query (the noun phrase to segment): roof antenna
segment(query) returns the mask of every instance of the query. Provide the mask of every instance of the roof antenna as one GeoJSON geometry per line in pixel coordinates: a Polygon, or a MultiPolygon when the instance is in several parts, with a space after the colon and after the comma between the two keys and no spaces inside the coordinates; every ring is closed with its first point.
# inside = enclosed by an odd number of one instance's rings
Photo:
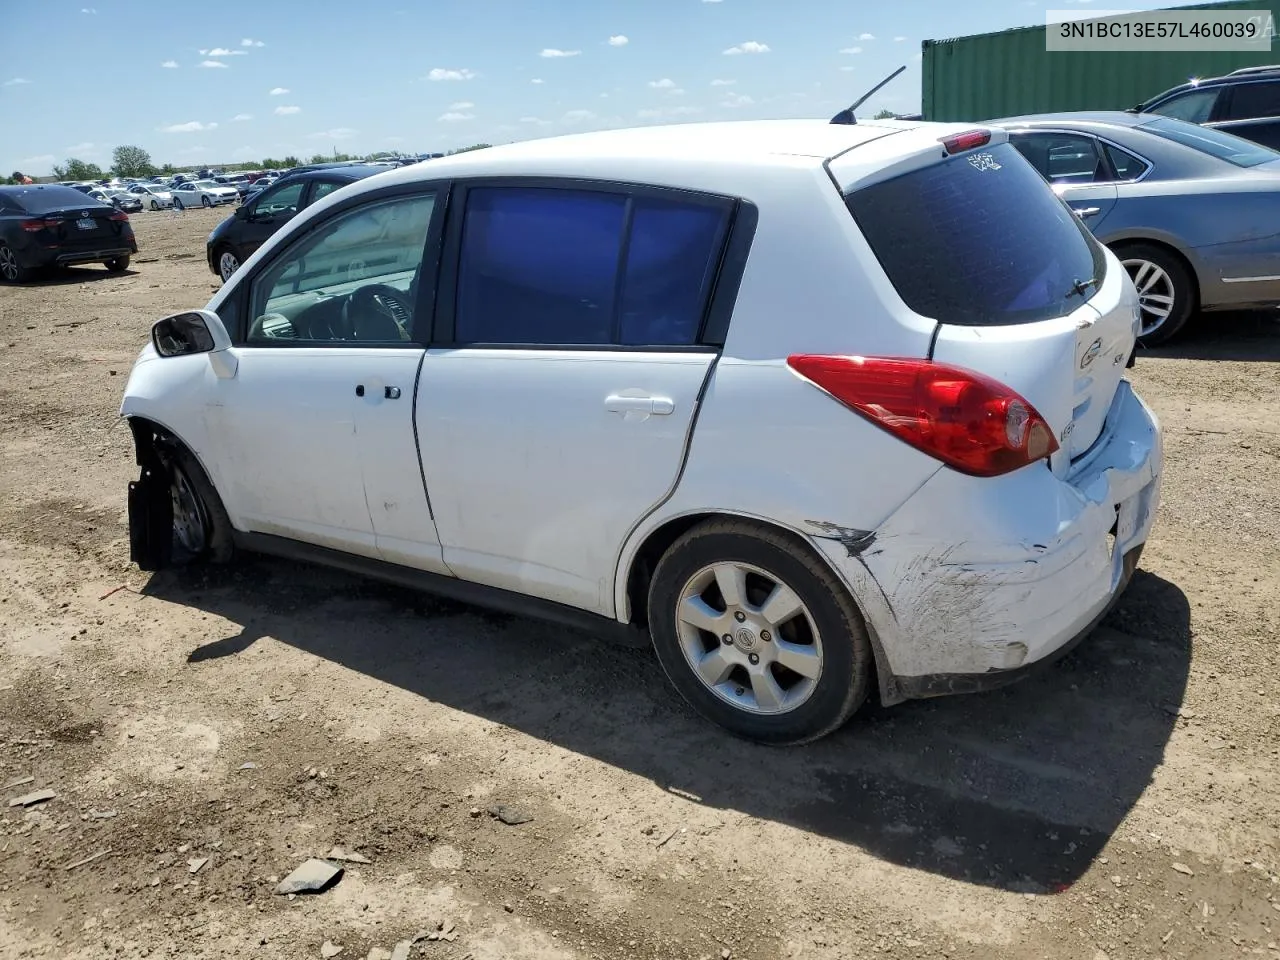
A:
{"type": "Polygon", "coordinates": [[[896,70],[871,89],[849,107],[837,114],[830,120],[830,124],[856,125],[857,121],[854,111],[879,90],[895,78],[906,69],[906,65],[902,65],[896,70]]]}

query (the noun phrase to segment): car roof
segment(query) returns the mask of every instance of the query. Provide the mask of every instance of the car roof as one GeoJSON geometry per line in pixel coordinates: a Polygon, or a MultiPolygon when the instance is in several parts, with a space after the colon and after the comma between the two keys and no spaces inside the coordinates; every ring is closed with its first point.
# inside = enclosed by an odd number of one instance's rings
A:
{"type": "Polygon", "coordinates": [[[1023,124],[1050,124],[1054,122],[1080,124],[1108,125],[1126,127],[1136,127],[1150,121],[1151,116],[1125,111],[1074,111],[1065,112],[1021,115],[990,120],[986,123],[1004,126],[1023,124]]]}
{"type": "Polygon", "coordinates": [[[1167,89],[1143,101],[1141,107],[1174,94],[1202,88],[1209,88],[1261,79],[1274,79],[1280,76],[1280,65],[1273,64],[1253,67],[1245,67],[1222,76],[1206,78],[1194,78],[1185,83],[1167,89]]]}

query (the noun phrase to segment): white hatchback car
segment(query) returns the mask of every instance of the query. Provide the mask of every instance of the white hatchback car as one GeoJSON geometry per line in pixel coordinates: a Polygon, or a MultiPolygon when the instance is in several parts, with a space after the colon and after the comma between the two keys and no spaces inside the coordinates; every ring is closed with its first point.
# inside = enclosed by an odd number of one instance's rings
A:
{"type": "Polygon", "coordinates": [[[646,630],[672,683],[701,713],[747,738],[798,743],[838,728],[876,687],[883,703],[996,686],[1065,651],[1103,615],[1128,582],[1156,514],[1162,457],[1159,423],[1126,381],[1140,316],[1129,277],[997,130],[902,122],[765,121],[594,133],[490,148],[373,176],[313,204],[261,247],[205,307],[160,320],[131,373],[123,402],[142,470],[129,495],[133,559],[148,570],[191,557],[227,560],[235,548],[313,560],[515,611],[635,637],[646,630]]]}

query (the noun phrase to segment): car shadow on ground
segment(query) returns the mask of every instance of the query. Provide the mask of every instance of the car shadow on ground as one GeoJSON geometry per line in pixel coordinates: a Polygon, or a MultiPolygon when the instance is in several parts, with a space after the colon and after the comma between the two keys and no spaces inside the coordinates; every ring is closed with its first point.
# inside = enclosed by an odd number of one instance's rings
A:
{"type": "Polygon", "coordinates": [[[1280,361],[1280,310],[1265,311],[1205,313],[1196,315],[1180,335],[1167,345],[1141,349],[1137,357],[1139,364],[1148,359],[1191,359],[1275,362],[1280,361]]]}
{"type": "Polygon", "coordinates": [[[99,264],[87,264],[61,268],[50,268],[42,271],[23,285],[33,287],[54,286],[81,283],[124,279],[140,275],[137,269],[128,269],[121,271],[110,271],[99,264]]]}
{"type": "Polygon", "coordinates": [[[649,651],[617,647],[533,621],[497,614],[299,564],[244,557],[231,568],[167,571],[155,575],[143,593],[224,617],[242,629],[190,652],[192,669],[217,669],[216,662],[268,637],[428,699],[626,770],[708,805],[790,825],[864,850],[894,863],[1000,889],[1040,893],[1065,890],[1083,874],[1148,785],[1164,753],[1186,685],[1191,651],[1188,601],[1175,585],[1142,571],[1097,631],[1070,656],[1020,684],[989,694],[867,708],[838,734],[802,748],[767,748],[735,739],[693,714],[671,689],[649,651]]]}

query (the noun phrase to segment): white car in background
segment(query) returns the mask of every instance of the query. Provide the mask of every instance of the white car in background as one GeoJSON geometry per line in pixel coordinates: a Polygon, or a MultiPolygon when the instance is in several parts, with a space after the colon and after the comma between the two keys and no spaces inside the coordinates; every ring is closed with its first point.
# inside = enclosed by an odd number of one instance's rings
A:
{"type": "Polygon", "coordinates": [[[175,201],[172,193],[166,188],[158,184],[150,183],[138,183],[129,188],[129,193],[137,196],[145,208],[154,211],[173,207],[175,201]]]}
{"type": "Polygon", "coordinates": [[[1155,519],[1163,461],[1159,423],[1125,378],[1139,327],[1139,301],[1127,273],[998,130],[871,119],[852,125],[773,120],[611,131],[498,146],[367,177],[309,205],[251,255],[206,306],[159,320],[131,372],[123,400],[142,474],[128,491],[132,558],[146,570],[193,558],[229,561],[237,549],[305,559],[607,634],[648,635],[671,682],[700,713],[744,737],[782,744],[814,739],[837,728],[874,692],[884,703],[999,686],[1060,655],[1088,633],[1126,587],[1155,519]]]}
{"type": "Polygon", "coordinates": [[[211,180],[199,180],[176,185],[171,191],[175,206],[179,209],[198,206],[210,207],[222,204],[233,204],[239,201],[239,193],[235,187],[225,186],[211,180]]]}

